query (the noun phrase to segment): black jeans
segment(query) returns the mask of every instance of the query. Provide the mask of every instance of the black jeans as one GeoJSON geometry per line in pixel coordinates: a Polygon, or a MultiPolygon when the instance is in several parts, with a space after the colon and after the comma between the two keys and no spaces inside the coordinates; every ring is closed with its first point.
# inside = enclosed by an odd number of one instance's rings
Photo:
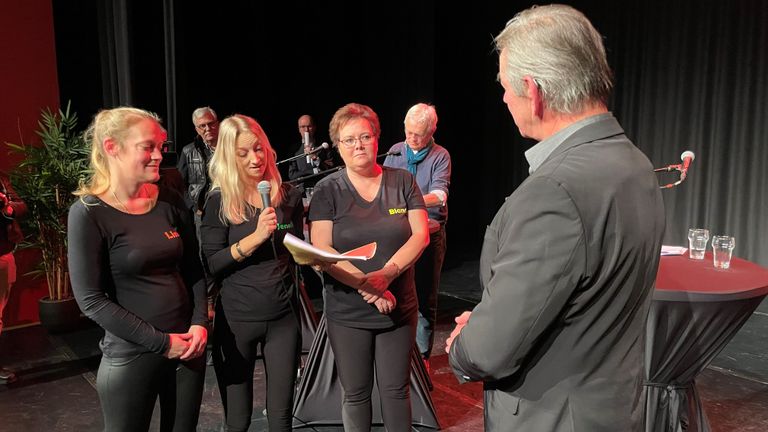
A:
{"type": "Polygon", "coordinates": [[[383,421],[388,432],[411,431],[410,374],[410,355],[415,339],[415,319],[408,323],[386,329],[364,329],[347,327],[328,320],[327,325],[328,336],[334,355],[337,372],[343,389],[342,416],[345,431],[370,431],[372,418],[371,396],[373,385],[374,363],[379,391],[383,421]]]}
{"type": "Polygon", "coordinates": [[[446,251],[446,244],[445,225],[430,235],[430,243],[415,264],[415,282],[419,307],[419,312],[416,341],[420,352],[423,358],[430,358],[434,340],[434,332],[437,318],[438,296],[441,272],[446,251]]]}
{"type": "Polygon", "coordinates": [[[156,400],[159,396],[161,413],[161,431],[168,432],[195,431],[198,420],[204,384],[205,370],[204,356],[187,361],[170,360],[156,353],[143,353],[132,357],[116,358],[102,357],[97,376],[97,388],[104,416],[105,432],[132,432],[148,430],[156,400]]]}
{"type": "Polygon", "coordinates": [[[253,378],[258,345],[261,343],[267,387],[266,405],[269,431],[290,431],[292,427],[293,398],[301,345],[301,334],[297,318],[293,313],[289,313],[278,319],[267,321],[241,322],[227,320],[220,303],[218,303],[215,317],[214,336],[214,364],[225,414],[226,431],[247,431],[250,425],[253,408],[253,378]]]}

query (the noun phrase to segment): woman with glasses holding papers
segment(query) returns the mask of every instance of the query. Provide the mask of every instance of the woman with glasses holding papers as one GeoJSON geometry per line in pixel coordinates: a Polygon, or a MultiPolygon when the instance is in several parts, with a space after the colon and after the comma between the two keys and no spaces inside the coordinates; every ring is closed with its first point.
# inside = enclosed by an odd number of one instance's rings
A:
{"type": "Polygon", "coordinates": [[[352,103],[338,109],[330,123],[330,137],[338,147],[346,168],[330,175],[316,185],[309,211],[312,245],[330,252],[344,252],[372,242],[377,242],[377,251],[372,259],[365,261],[343,261],[322,267],[326,273],[325,290],[325,313],[328,335],[340,381],[343,388],[342,414],[345,430],[370,431],[372,415],[371,399],[374,365],[380,393],[382,417],[389,432],[411,431],[411,409],[409,395],[410,354],[414,344],[417,318],[417,302],[412,265],[429,242],[426,211],[422,196],[411,174],[404,170],[382,167],[376,163],[380,126],[377,114],[368,106],[352,103]]]}

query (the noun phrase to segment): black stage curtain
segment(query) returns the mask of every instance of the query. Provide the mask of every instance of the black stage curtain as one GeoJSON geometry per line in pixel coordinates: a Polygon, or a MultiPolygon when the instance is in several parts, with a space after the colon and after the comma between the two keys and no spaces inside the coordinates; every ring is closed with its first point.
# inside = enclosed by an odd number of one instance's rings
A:
{"type": "MultiPolygon", "coordinates": [[[[454,163],[448,230],[448,265],[462,258],[476,259],[484,229],[502,202],[528,174],[523,153],[532,143],[520,138],[503,102],[492,39],[514,13],[533,4],[521,1],[453,4],[435,1],[366,3],[280,2],[264,7],[257,2],[227,2],[124,0],[53,0],[62,102],[70,99],[86,123],[100,107],[128,103],[161,113],[176,143],[188,143],[195,134],[188,116],[196,106],[212,105],[222,117],[240,111],[261,121],[280,157],[287,157],[299,147],[296,119],[304,112],[316,115],[322,140],[327,140],[327,124],[336,108],[351,101],[369,104],[379,113],[382,123],[381,151],[403,138],[402,119],[409,105],[421,101],[436,103],[440,118],[436,140],[451,151],[454,163]]],[[[768,216],[765,168],[768,163],[768,3],[758,0],[712,1],[581,0],[569,2],[586,13],[603,34],[617,82],[611,108],[631,137],[657,167],[677,162],[682,151],[690,148],[697,156],[687,181],[678,188],[664,192],[667,214],[666,244],[685,244],[688,227],[707,227],[714,233],[736,236],[735,254],[768,267],[768,216]]],[[[671,175],[659,176],[667,184],[671,175]]]]}

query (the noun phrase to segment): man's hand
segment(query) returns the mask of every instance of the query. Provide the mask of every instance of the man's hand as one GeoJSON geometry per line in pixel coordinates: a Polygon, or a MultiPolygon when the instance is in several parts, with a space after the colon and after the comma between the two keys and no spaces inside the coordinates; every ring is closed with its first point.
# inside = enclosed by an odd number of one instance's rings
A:
{"type": "Polygon", "coordinates": [[[446,347],[445,349],[446,353],[450,353],[450,349],[453,342],[455,338],[459,335],[461,331],[468,322],[470,318],[471,312],[469,311],[465,311],[460,315],[455,318],[456,325],[454,329],[449,336],[446,341],[446,347]]]}

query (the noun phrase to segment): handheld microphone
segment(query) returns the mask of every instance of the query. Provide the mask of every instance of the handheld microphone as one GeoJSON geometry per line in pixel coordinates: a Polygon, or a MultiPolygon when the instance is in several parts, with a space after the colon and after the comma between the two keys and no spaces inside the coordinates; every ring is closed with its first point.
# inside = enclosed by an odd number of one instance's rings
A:
{"type": "MultiPolygon", "coordinates": [[[[271,200],[270,196],[271,186],[270,182],[266,180],[263,180],[258,183],[257,188],[260,194],[264,208],[271,207],[271,200]]],[[[269,239],[270,237],[273,252],[273,256],[277,259],[277,254],[275,244],[274,234],[270,234],[269,239]]]]}
{"type": "Polygon", "coordinates": [[[687,175],[687,172],[691,163],[695,158],[695,154],[689,150],[685,150],[681,155],[682,165],[680,169],[681,175],[680,174],[681,179],[685,179],[687,175]]]}
{"type": "Polygon", "coordinates": [[[263,180],[258,183],[257,188],[260,194],[264,208],[271,207],[271,197],[270,199],[271,186],[270,182],[266,180],[263,180]]]}

